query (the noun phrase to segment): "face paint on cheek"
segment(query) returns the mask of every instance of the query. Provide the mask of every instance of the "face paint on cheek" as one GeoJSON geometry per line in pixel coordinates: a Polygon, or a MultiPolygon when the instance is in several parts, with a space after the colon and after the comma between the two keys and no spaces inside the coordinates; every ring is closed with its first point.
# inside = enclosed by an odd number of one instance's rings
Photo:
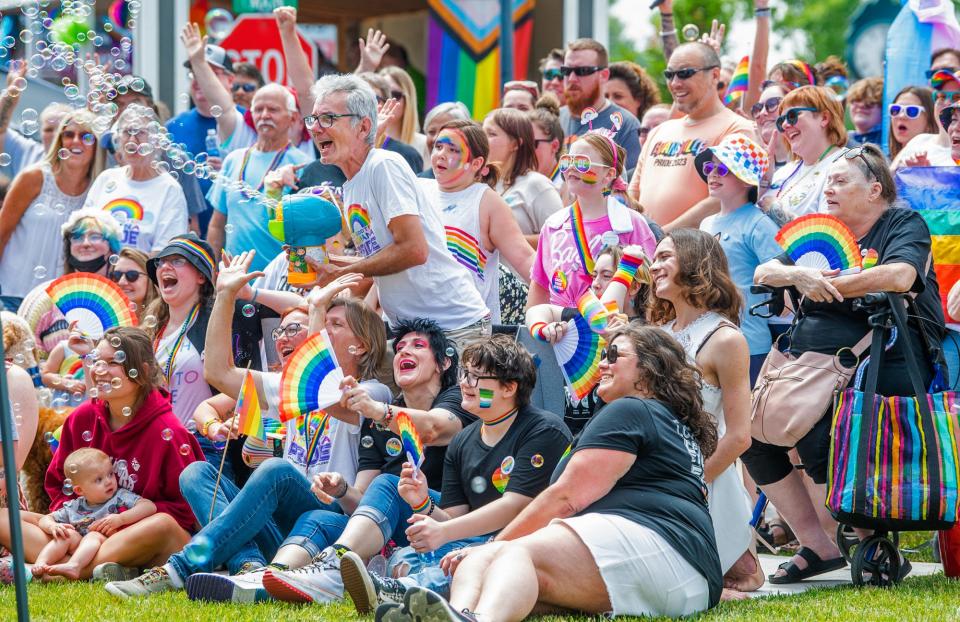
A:
{"type": "Polygon", "coordinates": [[[481,388],[478,390],[479,398],[479,406],[482,408],[490,408],[493,402],[494,392],[492,389],[487,389],[481,388]]]}
{"type": "Polygon", "coordinates": [[[581,181],[586,184],[591,185],[596,185],[599,181],[599,177],[597,173],[591,170],[581,174],[581,181]]]}

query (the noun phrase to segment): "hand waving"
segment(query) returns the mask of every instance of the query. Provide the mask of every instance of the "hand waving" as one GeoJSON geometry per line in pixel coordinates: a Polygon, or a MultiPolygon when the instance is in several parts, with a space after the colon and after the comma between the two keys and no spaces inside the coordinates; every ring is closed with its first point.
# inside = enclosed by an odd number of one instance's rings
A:
{"type": "Polygon", "coordinates": [[[386,41],[387,39],[386,35],[379,30],[369,28],[366,40],[360,37],[359,42],[361,60],[358,68],[358,72],[369,71],[376,71],[380,64],[385,53],[389,50],[390,46],[386,41]]]}

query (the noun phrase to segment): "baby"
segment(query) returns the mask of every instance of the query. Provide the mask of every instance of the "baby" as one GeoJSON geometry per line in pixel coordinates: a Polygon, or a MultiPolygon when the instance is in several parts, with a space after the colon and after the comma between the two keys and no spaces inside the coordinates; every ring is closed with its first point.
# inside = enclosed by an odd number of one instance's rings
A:
{"type": "Polygon", "coordinates": [[[40,552],[32,569],[33,577],[62,576],[75,580],[79,578],[81,570],[93,560],[106,537],[157,512],[154,502],[142,498],[127,489],[119,488],[109,456],[100,450],[93,448],[82,448],[70,453],[64,464],[64,473],[70,478],[76,498],[67,502],[58,510],[39,519],[39,527],[54,538],[40,552]]]}

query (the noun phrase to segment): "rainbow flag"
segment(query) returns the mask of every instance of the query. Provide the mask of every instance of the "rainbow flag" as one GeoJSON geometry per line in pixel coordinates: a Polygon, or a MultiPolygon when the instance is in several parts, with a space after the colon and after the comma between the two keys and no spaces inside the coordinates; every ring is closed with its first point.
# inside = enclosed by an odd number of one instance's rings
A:
{"type": "Polygon", "coordinates": [[[960,278],[960,167],[912,167],[899,169],[896,174],[898,195],[923,216],[931,233],[933,261],[947,324],[957,329],[960,324],[960,318],[950,317],[946,310],[946,301],[949,291],[960,278]]]}
{"type": "Polygon", "coordinates": [[[728,106],[742,98],[748,89],[749,79],[749,56],[744,56],[737,66],[732,76],[729,84],[724,96],[724,104],[728,106]]]}
{"type": "MultiPolygon", "coordinates": [[[[428,0],[427,109],[444,102],[459,101],[466,105],[475,119],[481,119],[500,104],[501,88],[499,38],[499,0],[428,0]]],[[[513,80],[525,80],[529,63],[533,29],[532,15],[536,0],[511,0],[514,26],[513,57],[513,80]]]]}
{"type": "Polygon", "coordinates": [[[237,401],[235,412],[239,419],[239,434],[265,440],[265,432],[257,389],[251,372],[247,370],[237,401]]]}

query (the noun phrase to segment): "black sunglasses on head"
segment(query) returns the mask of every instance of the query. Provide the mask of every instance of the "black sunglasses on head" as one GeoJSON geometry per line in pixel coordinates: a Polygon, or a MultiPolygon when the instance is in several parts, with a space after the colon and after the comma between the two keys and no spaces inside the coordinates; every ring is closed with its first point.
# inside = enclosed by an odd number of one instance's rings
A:
{"type": "Polygon", "coordinates": [[[585,77],[593,74],[606,68],[605,66],[581,66],[575,67],[565,66],[561,66],[559,70],[562,76],[565,77],[569,76],[570,74],[574,74],[580,77],[585,77]]]}
{"type": "Polygon", "coordinates": [[[141,275],[147,276],[148,275],[144,272],[136,270],[116,271],[109,272],[108,277],[113,281],[119,283],[124,276],[129,283],[135,283],[141,275]]]}
{"type": "Polygon", "coordinates": [[[249,83],[234,83],[231,87],[231,91],[236,92],[242,90],[246,93],[252,93],[258,89],[257,85],[249,83]]]}
{"type": "Polygon", "coordinates": [[[681,80],[686,80],[692,78],[696,73],[709,70],[720,67],[716,65],[712,65],[700,68],[687,68],[676,70],[667,69],[662,72],[667,82],[669,82],[675,77],[681,80]]]}
{"type": "Polygon", "coordinates": [[[865,163],[871,175],[879,182],[879,175],[871,164],[869,160],[865,155],[865,153],[870,153],[875,156],[875,152],[870,148],[865,145],[850,149],[844,154],[847,160],[851,160],[859,158],[865,163]]]}

